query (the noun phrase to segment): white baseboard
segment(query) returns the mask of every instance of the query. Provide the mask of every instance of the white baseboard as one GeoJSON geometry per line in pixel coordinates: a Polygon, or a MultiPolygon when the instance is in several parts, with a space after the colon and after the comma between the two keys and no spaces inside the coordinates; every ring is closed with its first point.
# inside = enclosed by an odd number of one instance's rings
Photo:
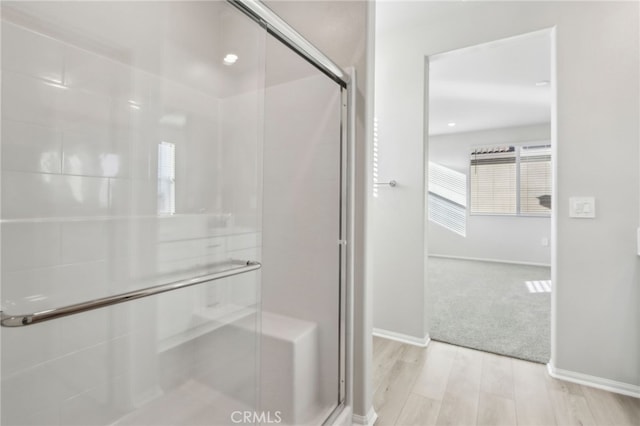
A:
{"type": "Polygon", "coordinates": [[[550,264],[531,262],[519,261],[501,260],[497,259],[490,259],[470,257],[458,256],[443,255],[435,254],[428,254],[428,257],[443,258],[462,260],[478,261],[496,263],[500,263],[520,265],[531,266],[551,267],[550,264]]]}
{"type": "Polygon", "coordinates": [[[373,328],[373,335],[379,337],[397,341],[403,343],[421,347],[427,347],[430,341],[429,335],[427,335],[423,338],[419,338],[412,336],[404,334],[381,329],[377,328],[373,328]]]}
{"type": "Polygon", "coordinates": [[[352,426],[353,422],[352,406],[345,406],[342,411],[338,416],[331,424],[331,426],[352,426]]]}
{"type": "Polygon", "coordinates": [[[598,377],[566,370],[559,369],[552,365],[552,361],[547,364],[547,370],[549,375],[554,378],[600,389],[608,391],[633,397],[640,398],[640,386],[598,377]]]}
{"type": "Polygon", "coordinates": [[[352,415],[352,421],[354,425],[373,426],[378,417],[377,414],[372,406],[369,410],[366,416],[363,416],[355,414],[352,415]]]}

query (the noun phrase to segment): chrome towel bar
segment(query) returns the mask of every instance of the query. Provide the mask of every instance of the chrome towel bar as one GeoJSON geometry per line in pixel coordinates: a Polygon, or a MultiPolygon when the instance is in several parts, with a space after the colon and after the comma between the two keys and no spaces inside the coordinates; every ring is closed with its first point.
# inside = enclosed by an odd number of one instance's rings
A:
{"type": "Polygon", "coordinates": [[[18,327],[32,325],[38,323],[114,305],[137,299],[196,285],[244,273],[256,270],[261,268],[261,263],[254,261],[244,261],[232,260],[231,265],[241,265],[241,266],[196,277],[158,285],[89,301],[33,313],[17,315],[13,315],[0,311],[0,324],[5,327],[18,327]]]}
{"type": "Polygon", "coordinates": [[[373,185],[375,186],[384,185],[388,185],[391,187],[395,187],[397,186],[397,182],[395,180],[391,180],[388,182],[374,182],[373,185]]]}

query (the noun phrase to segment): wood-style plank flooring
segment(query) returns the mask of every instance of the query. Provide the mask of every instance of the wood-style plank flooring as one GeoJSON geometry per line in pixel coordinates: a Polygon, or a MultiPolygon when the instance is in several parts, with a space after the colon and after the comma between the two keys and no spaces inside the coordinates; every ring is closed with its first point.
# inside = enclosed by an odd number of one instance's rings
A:
{"type": "Polygon", "coordinates": [[[396,425],[407,426],[450,425],[469,426],[473,425],[538,426],[640,426],[640,399],[625,396],[551,378],[543,365],[432,341],[427,348],[421,348],[374,336],[373,347],[373,363],[374,407],[378,415],[376,426],[396,425]]]}

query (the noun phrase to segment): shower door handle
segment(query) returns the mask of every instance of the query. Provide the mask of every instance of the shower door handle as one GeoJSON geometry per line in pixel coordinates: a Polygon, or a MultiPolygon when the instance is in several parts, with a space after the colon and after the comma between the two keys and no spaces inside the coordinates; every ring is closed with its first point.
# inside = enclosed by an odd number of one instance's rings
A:
{"type": "Polygon", "coordinates": [[[244,261],[232,260],[230,264],[240,266],[217,272],[211,273],[196,277],[153,286],[79,303],[28,314],[13,315],[0,311],[0,324],[4,327],[18,327],[32,325],[38,323],[114,305],[154,295],[188,287],[260,269],[262,265],[255,261],[244,261]]]}

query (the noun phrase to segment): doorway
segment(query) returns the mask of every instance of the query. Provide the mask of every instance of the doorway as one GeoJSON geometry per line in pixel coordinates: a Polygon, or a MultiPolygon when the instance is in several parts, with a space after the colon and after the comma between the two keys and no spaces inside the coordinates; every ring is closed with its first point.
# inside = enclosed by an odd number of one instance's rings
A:
{"type": "Polygon", "coordinates": [[[550,357],[551,278],[552,148],[551,125],[552,82],[551,65],[552,30],[543,30],[439,54],[428,57],[428,212],[425,218],[428,237],[427,273],[430,291],[430,335],[432,339],[546,364],[550,357]]]}

